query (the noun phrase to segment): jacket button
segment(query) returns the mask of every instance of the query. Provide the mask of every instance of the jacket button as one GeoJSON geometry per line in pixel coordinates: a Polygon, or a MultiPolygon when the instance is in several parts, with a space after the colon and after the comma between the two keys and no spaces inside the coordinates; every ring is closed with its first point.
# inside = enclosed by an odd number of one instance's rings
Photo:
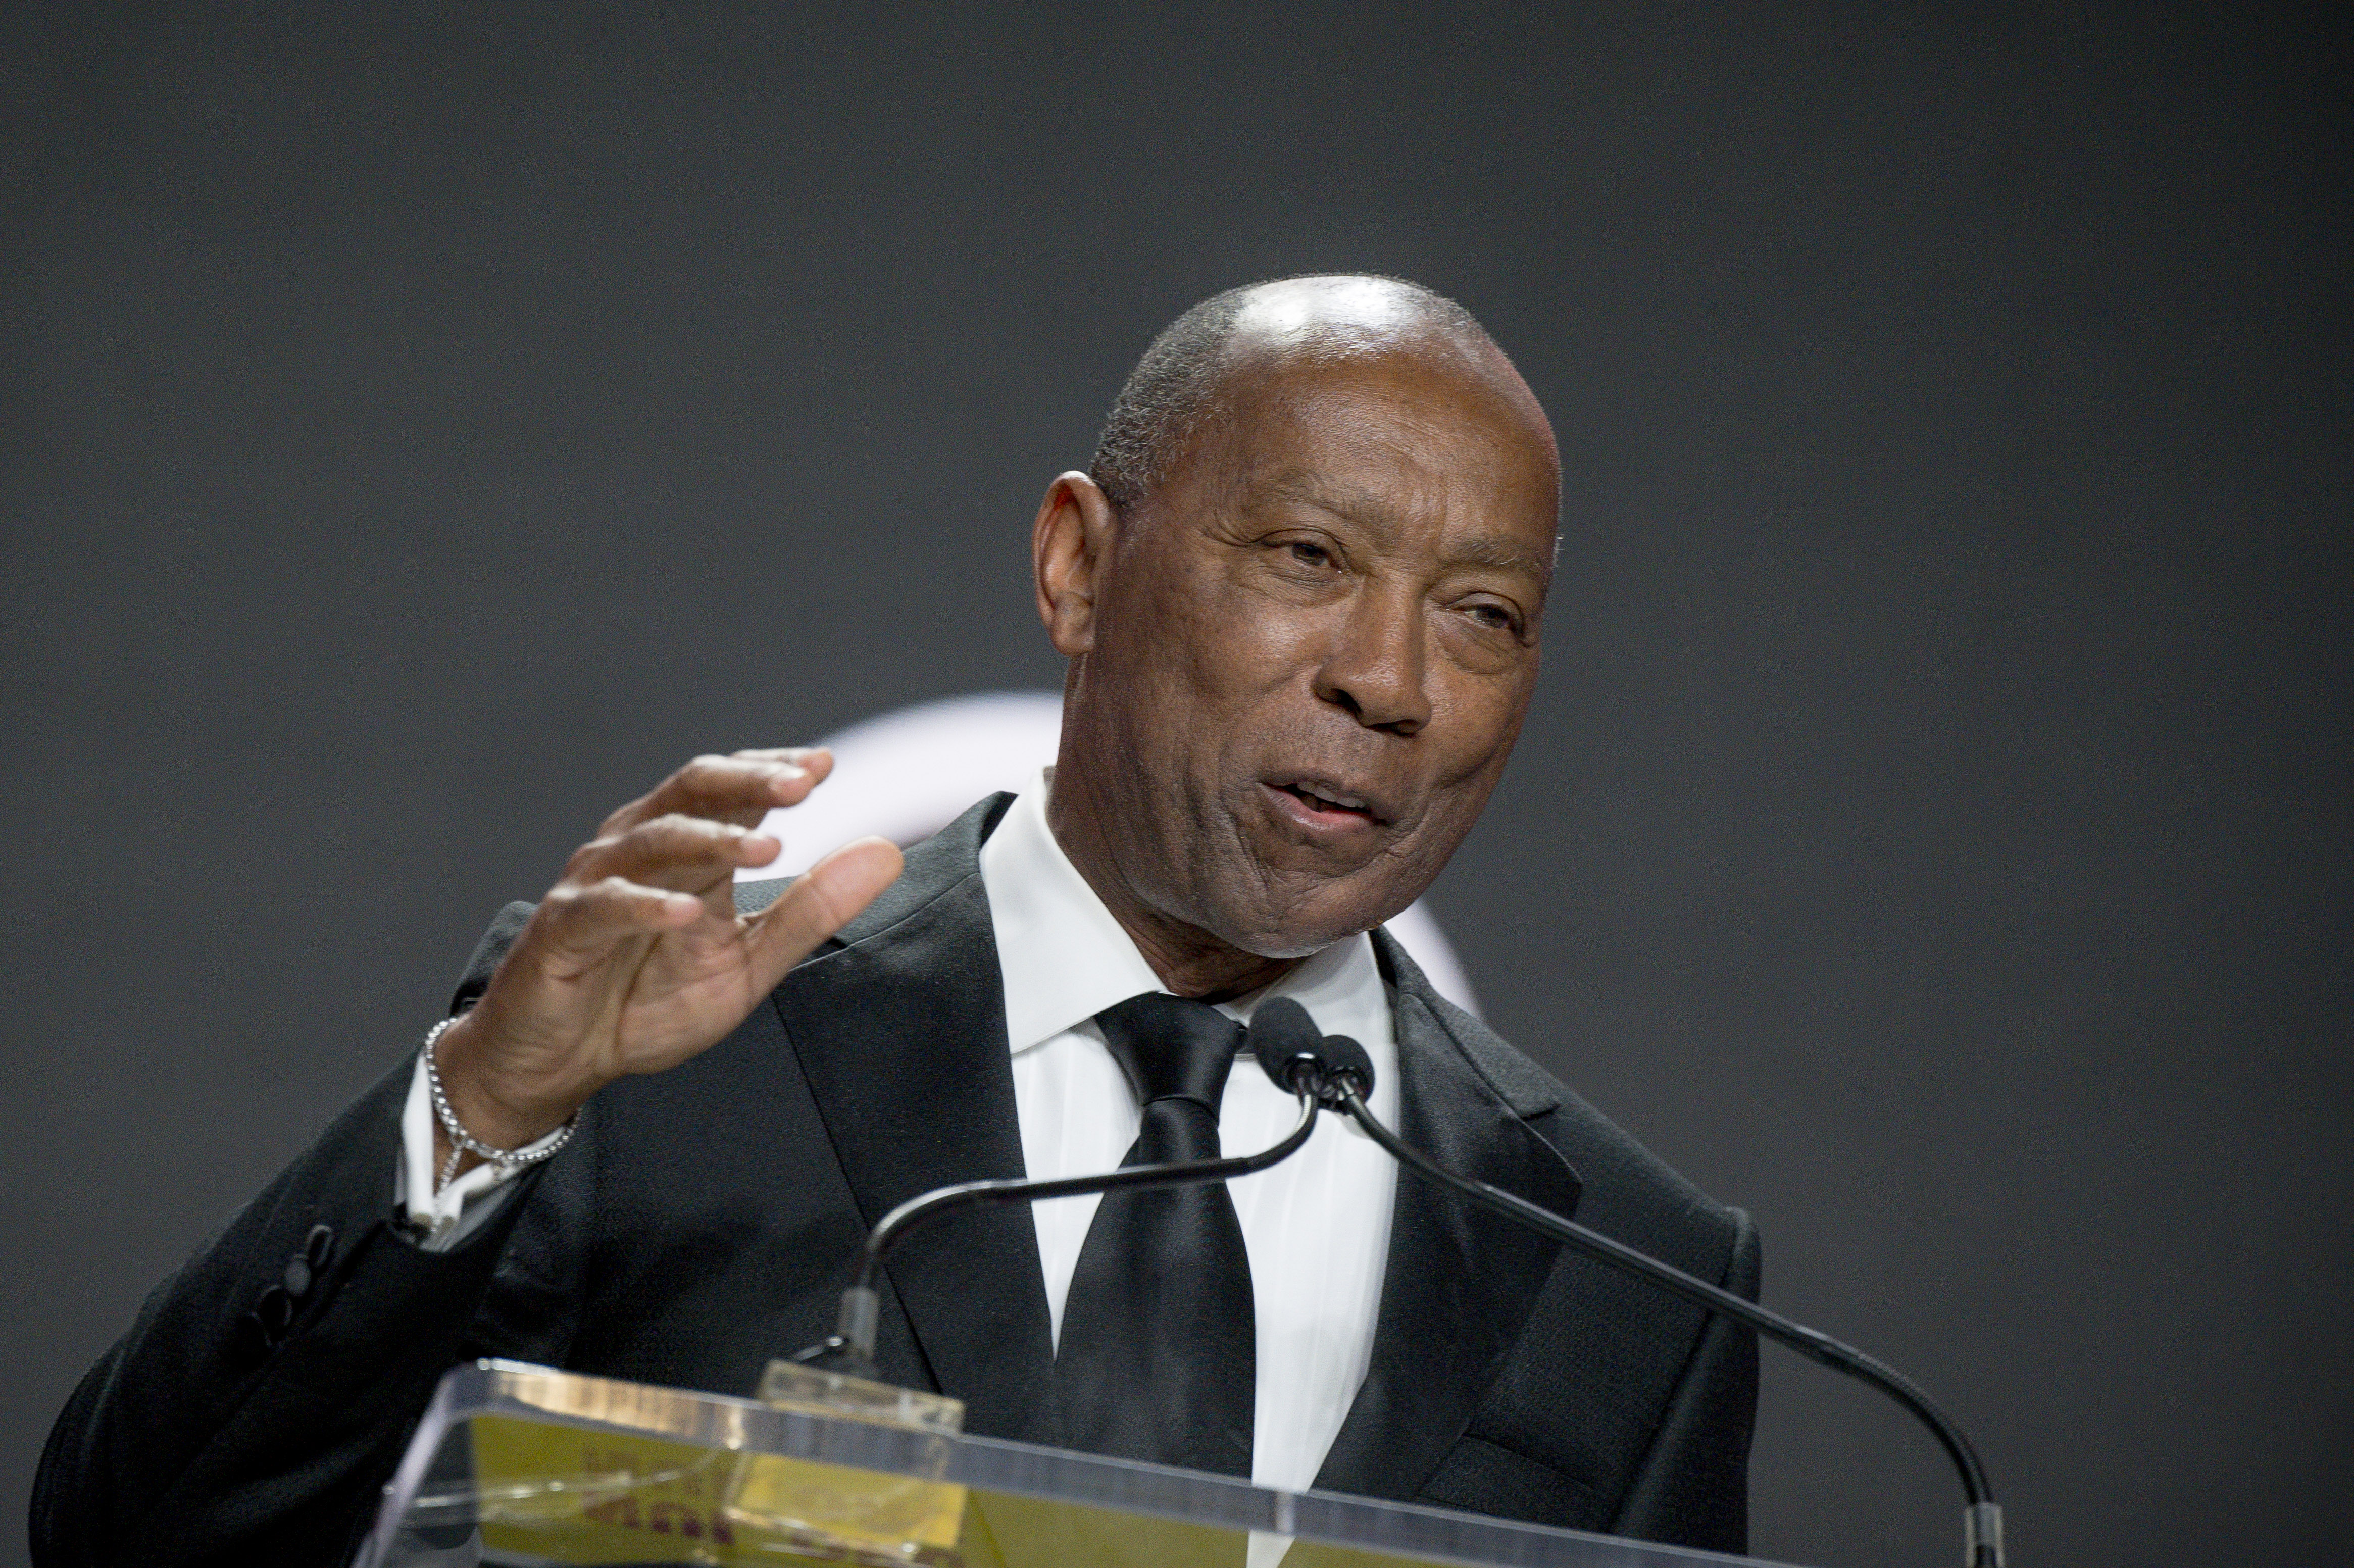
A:
{"type": "Polygon", "coordinates": [[[302,1255],[298,1255],[289,1261],[282,1277],[282,1287],[289,1296],[299,1302],[308,1296],[313,1285],[313,1274],[310,1266],[302,1255]]]}
{"type": "Polygon", "coordinates": [[[246,1363],[257,1363],[266,1358],[274,1347],[275,1339],[257,1313],[249,1311],[237,1319],[232,1330],[232,1351],[237,1359],[246,1363]]]}
{"type": "Polygon", "coordinates": [[[254,1313],[274,1340],[291,1326],[296,1311],[293,1297],[281,1286],[273,1285],[262,1292],[254,1313]]]}
{"type": "Polygon", "coordinates": [[[315,1275],[324,1273],[334,1255],[336,1234],[331,1226],[323,1224],[314,1226],[308,1234],[304,1249],[304,1257],[312,1273],[315,1275]]]}

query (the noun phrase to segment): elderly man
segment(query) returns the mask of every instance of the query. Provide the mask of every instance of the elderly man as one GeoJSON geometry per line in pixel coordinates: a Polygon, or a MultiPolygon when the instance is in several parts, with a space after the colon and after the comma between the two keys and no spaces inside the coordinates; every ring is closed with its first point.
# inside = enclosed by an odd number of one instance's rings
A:
{"type": "MultiPolygon", "coordinates": [[[[740,908],[732,875],[779,853],[754,824],[823,781],[824,754],[773,750],[698,759],[612,817],[537,906],[513,906],[484,938],[448,1021],[166,1285],[74,1396],[44,1457],[33,1526],[42,1563],[338,1562],[438,1377],[461,1358],[491,1353],[650,1382],[745,1393],[769,1358],[821,1338],[865,1224],[918,1191],[975,1177],[1060,1173],[1272,1142],[1289,1102],[1235,1046],[1255,1006],[1286,995],[1373,1052],[1378,1109],[1437,1158],[1745,1294],[1757,1287],[1756,1238],[1429,986],[1379,926],[1426,889],[1471,826],[1501,771],[1531,698],[1553,553],[1558,458],[1543,410],[1500,349],[1459,306],[1396,280],[1332,275],[1263,284],[1205,301],[1161,334],[1119,397],[1091,469],[1053,482],[1034,527],[1036,602],[1069,673],[1059,761],[1028,791],[989,799],[907,855],[875,839],[843,846],[762,907],[740,908]]],[[[1741,1549],[1755,1363],[1748,1337],[1396,1174],[1356,1130],[1327,1122],[1298,1160],[1226,1187],[977,1213],[916,1234],[890,1263],[879,1351],[885,1376],[962,1398],[975,1432],[1721,1549],[1741,1549]]]]}

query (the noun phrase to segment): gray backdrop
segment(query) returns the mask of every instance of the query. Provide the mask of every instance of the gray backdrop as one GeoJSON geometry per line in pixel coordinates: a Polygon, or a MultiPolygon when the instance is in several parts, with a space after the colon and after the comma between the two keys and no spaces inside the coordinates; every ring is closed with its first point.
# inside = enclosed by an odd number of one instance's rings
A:
{"type": "MultiPolygon", "coordinates": [[[[2347,963],[2348,202],[2343,21],[2199,8],[1560,7],[960,9],[846,19],[843,6],[217,7],[203,16],[16,5],[1,20],[7,836],[0,1511],[16,1519],[48,1420],[155,1278],[419,1036],[488,914],[542,887],[599,816],[697,749],[787,742],[917,697],[1058,678],[1028,601],[1024,534],[1046,478],[1085,460],[1102,408],[1152,330],[1197,296],[1256,275],[1368,267],[1427,281],[1484,316],[1552,408],[1568,466],[1566,542],[1541,697],[1511,777],[1433,897],[1501,1029],[1716,1195],[1760,1217],[1771,1302],[1909,1368],[1978,1436],[2029,1563],[2342,1563],[2354,1550],[2347,963]]],[[[1948,1563],[1957,1550],[1953,1482],[1929,1442],[1868,1394],[1770,1351],[1755,1488],[1761,1553],[1827,1565],[1948,1563]]]]}

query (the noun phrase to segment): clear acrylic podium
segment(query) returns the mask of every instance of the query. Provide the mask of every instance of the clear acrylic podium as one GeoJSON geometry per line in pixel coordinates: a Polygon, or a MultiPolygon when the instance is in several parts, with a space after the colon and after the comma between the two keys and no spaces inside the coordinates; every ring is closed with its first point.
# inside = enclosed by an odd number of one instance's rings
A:
{"type": "Polygon", "coordinates": [[[923,1395],[904,1410],[855,1416],[602,1379],[501,1361],[456,1367],[442,1381],[385,1497],[354,1568],[515,1568],[585,1564],[613,1568],[832,1563],[932,1568],[1669,1568],[1747,1560],[1333,1494],[1278,1492],[1225,1478],[963,1435],[927,1418],[923,1395]]]}

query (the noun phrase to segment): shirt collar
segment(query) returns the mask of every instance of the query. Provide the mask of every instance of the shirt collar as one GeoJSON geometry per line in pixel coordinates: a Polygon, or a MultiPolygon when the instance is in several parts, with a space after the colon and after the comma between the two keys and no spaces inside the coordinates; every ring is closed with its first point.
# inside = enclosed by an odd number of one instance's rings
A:
{"type": "MultiPolygon", "coordinates": [[[[1131,997],[1165,989],[1136,946],[1055,841],[1045,814],[1052,770],[1042,769],[1031,787],[1017,797],[980,851],[980,868],[990,907],[1003,988],[1009,1047],[1015,1054],[1031,1049],[1131,997]]],[[[1299,1000],[1320,1022],[1330,1015],[1352,1019],[1369,1004],[1385,1009],[1386,996],[1370,939],[1362,933],[1320,950],[1268,987],[1221,1008],[1246,1022],[1258,1003],[1280,995],[1299,1000]]]]}
{"type": "Polygon", "coordinates": [[[1018,1054],[1130,997],[1163,989],[1149,964],[1056,842],[1045,818],[1050,775],[1043,769],[1031,787],[1017,797],[981,850],[980,861],[1003,982],[1009,1046],[1018,1054]]]}

